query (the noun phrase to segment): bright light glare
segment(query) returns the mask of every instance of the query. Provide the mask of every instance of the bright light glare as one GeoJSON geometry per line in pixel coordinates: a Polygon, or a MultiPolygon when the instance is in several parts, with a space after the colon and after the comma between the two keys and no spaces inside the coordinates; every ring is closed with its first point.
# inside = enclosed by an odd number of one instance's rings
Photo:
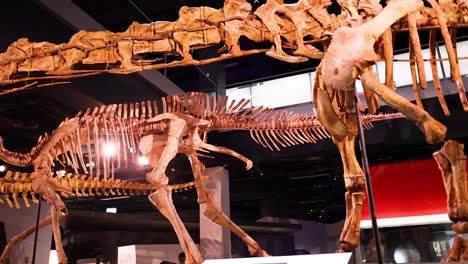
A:
{"type": "Polygon", "coordinates": [[[6,170],[6,166],[4,165],[0,165],[0,172],[4,172],[6,170]]]}
{"type": "Polygon", "coordinates": [[[60,170],[57,172],[59,176],[65,176],[66,172],[66,170],[60,170]]]}
{"type": "Polygon", "coordinates": [[[106,213],[117,213],[117,208],[106,208],[106,213]]]}
{"type": "Polygon", "coordinates": [[[394,253],[394,259],[396,263],[407,263],[409,259],[408,252],[405,250],[401,248],[397,248],[394,253]]]}
{"type": "Polygon", "coordinates": [[[104,144],[103,148],[103,152],[105,156],[111,156],[115,154],[116,152],[116,148],[115,144],[111,143],[107,143],[105,144],[104,144]]]}
{"type": "MultiPolygon", "coordinates": [[[[94,167],[95,165],[95,163],[93,162],[91,162],[91,167],[94,167]]],[[[88,163],[86,163],[86,167],[90,167],[90,164],[88,163]]]]}
{"type": "Polygon", "coordinates": [[[144,156],[140,156],[138,159],[138,161],[139,165],[144,166],[149,164],[149,160],[148,158],[144,156]]]}
{"type": "Polygon", "coordinates": [[[58,258],[56,250],[50,250],[49,260],[49,264],[58,264],[59,262],[58,263],[58,258]]]}

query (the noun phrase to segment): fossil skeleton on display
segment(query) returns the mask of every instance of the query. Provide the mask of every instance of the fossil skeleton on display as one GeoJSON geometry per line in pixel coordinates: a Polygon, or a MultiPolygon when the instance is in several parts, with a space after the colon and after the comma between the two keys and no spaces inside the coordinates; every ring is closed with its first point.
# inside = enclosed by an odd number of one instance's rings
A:
{"type": "MultiPolygon", "coordinates": [[[[283,4],[283,0],[269,0],[252,12],[252,6],[245,0],[226,0],[222,9],[207,7],[182,7],[179,12],[179,18],[173,22],[162,21],[145,24],[135,22],[124,32],[99,31],[95,32],[80,31],[72,36],[67,43],[57,44],[46,42],[31,42],[25,38],[21,38],[10,45],[4,53],[0,54],[0,85],[4,86],[0,94],[10,93],[21,90],[57,84],[56,80],[73,78],[104,73],[126,74],[140,71],[180,66],[205,64],[230,58],[265,52],[270,56],[283,61],[294,63],[323,58],[334,32],[341,27],[352,27],[371,20],[381,11],[382,7],[377,0],[345,1],[337,1],[343,10],[341,14],[330,14],[327,9],[332,3],[327,0],[300,0],[294,4],[283,4]],[[191,50],[220,44],[224,44],[219,56],[199,61],[192,58],[191,50]],[[275,45],[270,49],[241,50],[238,39],[242,36],[256,42],[271,42],[275,45]],[[180,60],[164,63],[164,54],[182,56],[180,60]],[[296,56],[286,54],[282,48],[293,49],[296,56]],[[323,51],[311,45],[321,44],[323,51]]],[[[456,82],[464,109],[468,111],[468,104],[458,65],[456,46],[456,36],[457,28],[468,27],[468,5],[466,0],[441,0],[439,4],[434,0],[427,0],[431,7],[425,7],[421,5],[406,16],[387,23],[385,32],[378,42],[382,44],[377,53],[382,55],[371,60],[385,60],[385,84],[393,88],[393,36],[402,32],[410,32],[410,65],[415,95],[418,106],[422,107],[418,88],[426,89],[427,83],[424,61],[429,61],[438,98],[446,116],[450,113],[443,96],[436,62],[443,59],[436,59],[436,49],[437,31],[441,31],[447,50],[450,65],[451,79],[456,82]],[[431,58],[423,58],[418,31],[430,31],[429,49],[431,58]]],[[[366,90],[366,94],[370,95],[370,91],[366,90]]]]}
{"type": "MultiPolygon", "coordinates": [[[[215,97],[202,93],[187,93],[189,94],[164,97],[159,101],[148,101],[136,103],[107,105],[91,109],[63,122],[52,134],[41,137],[36,147],[26,154],[15,153],[7,150],[0,143],[0,159],[17,166],[35,168],[33,173],[10,173],[0,182],[7,204],[19,206],[17,199],[19,193],[24,198],[32,192],[43,196],[51,205],[52,221],[56,246],[61,264],[66,262],[61,243],[58,225],[59,214],[65,213],[65,205],[57,194],[65,197],[75,195],[88,195],[97,195],[118,192],[122,183],[114,179],[114,169],[125,166],[144,154],[148,159],[153,170],[146,175],[149,185],[126,183],[128,191],[141,192],[152,191],[148,198],[171,223],[175,230],[189,263],[201,263],[202,257],[179,218],[172,202],[171,194],[174,189],[196,187],[199,204],[207,203],[204,214],[215,222],[228,228],[242,239],[248,246],[249,252],[253,255],[267,255],[257,243],[229,219],[217,206],[211,193],[205,189],[203,184],[205,167],[198,157],[210,152],[226,154],[237,158],[246,163],[246,169],[252,168],[252,161],[228,148],[210,145],[206,141],[206,135],[208,131],[239,130],[250,131],[252,138],[261,145],[272,150],[299,144],[310,143],[331,137],[310,113],[301,114],[260,107],[253,107],[243,110],[251,102],[248,100],[232,101],[228,103],[228,97],[215,97]],[[167,166],[177,153],[183,153],[190,159],[195,182],[171,187],[165,174],[167,166]],[[73,168],[76,177],[65,176],[53,179],[50,169],[56,163],[73,168]],[[110,143],[115,149],[115,155],[104,155],[105,149],[110,143]],[[79,176],[80,171],[90,176],[79,176]],[[11,192],[13,204],[7,192],[11,192]],[[87,163],[96,165],[87,167],[87,163]]],[[[377,115],[365,115],[360,117],[367,128],[372,127],[372,122],[382,120],[402,118],[401,113],[377,115]]]]}
{"type": "MultiPolygon", "coordinates": [[[[180,9],[178,20],[174,22],[134,23],[123,33],[79,31],[66,43],[60,45],[44,42],[30,42],[23,38],[9,46],[6,52],[0,55],[0,85],[26,85],[18,88],[5,87],[2,94],[48,84],[43,82],[48,80],[65,79],[106,72],[123,74],[146,70],[187,65],[198,65],[261,52],[286,62],[300,62],[310,59],[322,59],[317,71],[313,94],[317,118],[333,139],[340,151],[344,167],[347,213],[339,251],[349,251],[359,244],[359,226],[362,202],[365,197],[365,179],[354,152],[354,142],[357,132],[356,115],[354,111],[355,81],[361,79],[370,114],[375,113],[379,107],[378,97],[413,121],[423,132],[428,143],[437,143],[445,140],[446,128],[424,111],[418,89],[428,86],[423,62],[429,60],[438,98],[445,115],[450,114],[441,89],[436,62],[443,59],[436,59],[436,41],[439,30],[446,45],[452,80],[456,83],[464,110],[468,111],[468,104],[459,66],[455,44],[457,28],[468,26],[468,2],[464,0],[427,0],[428,7],[420,0],[390,0],[384,8],[375,0],[339,0],[343,12],[338,15],[328,13],[327,8],[332,2],[324,0],[301,0],[294,4],[285,4],[280,0],[269,0],[252,14],[252,6],[246,0],[226,0],[223,8],[219,10],[207,7],[184,7],[180,9]],[[398,95],[393,88],[393,36],[400,32],[409,32],[410,66],[417,106],[398,95]],[[198,61],[192,58],[190,51],[219,43],[226,44],[219,57],[198,61]],[[241,50],[238,41],[241,35],[257,42],[268,41],[275,44],[271,50],[241,50]],[[421,30],[430,31],[429,46],[430,59],[423,58],[418,34],[421,30]],[[158,54],[163,53],[180,55],[182,60],[165,63],[158,59],[145,59],[148,53],[158,54]],[[380,83],[371,66],[381,59],[385,62],[385,85],[380,83]],[[311,45],[317,43],[323,45],[323,52],[311,45]],[[285,48],[294,50],[294,56],[284,52],[285,48]]],[[[168,161],[178,152],[184,152],[192,161],[195,180],[203,169],[194,153],[198,148],[213,151],[212,147],[199,138],[199,132],[210,127],[201,116],[225,111],[243,121],[232,121],[233,124],[248,126],[253,138],[263,146],[274,149],[314,139],[301,131],[288,133],[259,129],[263,125],[269,127],[267,120],[272,119],[299,124],[310,117],[257,109],[241,112],[241,105],[228,106],[218,99],[215,107],[211,100],[192,97],[197,103],[187,102],[191,117],[166,112],[154,117],[154,126],[138,127],[138,113],[132,113],[131,123],[106,122],[105,131],[119,130],[122,126],[133,136],[123,136],[124,147],[137,148],[136,135],[148,135],[154,129],[166,129],[167,133],[163,146],[148,147],[151,141],[160,142],[157,135],[141,138],[141,151],[147,154],[162,153],[158,160],[155,156],[151,162],[155,169],[147,175],[149,182],[163,187],[149,197],[166,217],[176,219],[172,222],[190,261],[201,261],[199,255],[175,216],[164,172],[168,161]],[[179,145],[180,135],[187,135],[189,140],[179,145]],[[249,123],[247,116],[263,117],[249,123]],[[207,112],[207,106],[214,108],[207,112]]],[[[65,122],[55,135],[61,135],[61,128],[66,135],[80,128],[76,133],[96,127],[95,121],[86,122],[85,129],[76,124],[96,114],[104,116],[117,110],[104,107],[65,122]]],[[[62,140],[62,136],[55,136],[53,145],[60,144],[62,150],[82,151],[62,140]]],[[[104,177],[108,177],[115,163],[113,158],[103,160],[104,177]]],[[[76,167],[84,161],[72,155],[64,155],[63,163],[71,163],[76,167]]],[[[245,235],[250,252],[260,256],[263,251],[245,235]]],[[[211,203],[210,197],[204,189],[197,189],[200,202],[211,203]]],[[[223,123],[230,127],[229,120],[210,119],[210,124],[223,123]]],[[[177,109],[182,108],[180,96],[171,105],[177,109]]],[[[94,129],[90,137],[98,139],[101,132],[94,129]]],[[[98,157],[101,149],[97,144],[93,150],[98,157]]],[[[38,162],[36,171],[47,169],[38,162]]],[[[218,212],[214,209],[205,213],[213,216],[218,212]]],[[[118,115],[126,110],[119,107],[118,115]]],[[[248,162],[245,158],[237,154],[239,159],[248,162]]],[[[42,161],[54,160],[51,156],[42,161]]],[[[275,129],[282,125],[274,123],[275,129]]],[[[121,155],[131,155],[122,151],[121,155]]],[[[215,218],[222,222],[225,218],[215,218]]]]}
{"type": "MultiPolygon", "coordinates": [[[[96,177],[92,178],[87,175],[81,175],[68,173],[62,177],[58,172],[53,179],[58,185],[71,189],[71,193],[60,192],[60,196],[65,197],[91,197],[110,196],[114,197],[125,196],[138,196],[147,195],[157,189],[150,184],[141,183],[122,180],[110,180],[104,181],[100,180],[96,177]]],[[[17,197],[22,197],[24,204],[28,209],[31,206],[29,202],[29,196],[34,203],[38,203],[39,201],[32,187],[34,179],[31,177],[31,173],[23,172],[16,172],[8,171],[4,177],[0,179],[0,194],[3,194],[5,201],[9,207],[19,209],[20,205],[17,197]]],[[[0,264],[6,263],[14,245],[25,239],[35,231],[35,225],[10,239],[0,258],[0,264]]],[[[172,190],[176,192],[190,189],[194,187],[194,182],[172,185],[172,190]]],[[[38,227],[40,228],[52,224],[52,218],[48,217],[40,222],[38,227]]],[[[58,218],[60,219],[67,215],[65,212],[60,212],[58,218]]],[[[5,203],[0,197],[0,205],[5,203]]],[[[212,175],[206,175],[205,180],[212,175]]]]}

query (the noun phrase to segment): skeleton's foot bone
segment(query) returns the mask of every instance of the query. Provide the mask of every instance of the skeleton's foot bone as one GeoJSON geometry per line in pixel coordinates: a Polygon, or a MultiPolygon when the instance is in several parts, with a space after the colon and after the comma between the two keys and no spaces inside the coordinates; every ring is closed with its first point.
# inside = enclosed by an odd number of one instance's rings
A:
{"type": "Polygon", "coordinates": [[[458,236],[454,238],[454,240],[452,248],[449,253],[441,262],[445,263],[450,262],[455,262],[464,261],[468,260],[468,241],[459,236],[458,236]]]}
{"type": "Polygon", "coordinates": [[[365,198],[365,194],[361,192],[357,192],[353,193],[347,192],[346,195],[346,202],[347,206],[351,204],[351,209],[348,209],[347,218],[342,233],[340,237],[340,247],[338,252],[349,252],[358,246],[360,242],[360,226],[362,206],[363,202],[365,198]]]}
{"type": "Polygon", "coordinates": [[[229,229],[244,241],[247,245],[249,253],[253,256],[262,257],[269,256],[260,246],[258,243],[227,217],[221,209],[217,206],[213,196],[213,192],[207,192],[207,199],[206,208],[203,212],[205,216],[212,220],[214,222],[220,225],[229,229]]]}
{"type": "Polygon", "coordinates": [[[404,114],[407,118],[415,123],[422,131],[425,135],[426,141],[431,144],[441,142],[445,137],[447,129],[445,126],[433,118],[425,111],[419,108],[415,105],[411,103],[406,99],[384,85],[380,83],[375,73],[369,70],[364,70],[361,76],[362,83],[372,91],[381,97],[389,105],[396,110],[404,114]]]}

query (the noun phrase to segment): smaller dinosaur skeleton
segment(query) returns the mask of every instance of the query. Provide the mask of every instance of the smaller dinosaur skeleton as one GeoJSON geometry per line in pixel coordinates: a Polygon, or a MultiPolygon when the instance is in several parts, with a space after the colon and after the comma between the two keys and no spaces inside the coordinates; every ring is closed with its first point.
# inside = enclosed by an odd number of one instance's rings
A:
{"type": "MultiPolygon", "coordinates": [[[[71,188],[72,192],[71,195],[61,191],[60,195],[65,198],[72,197],[88,197],[111,196],[115,197],[124,196],[141,196],[150,194],[156,190],[155,186],[145,183],[131,182],[123,180],[113,180],[101,181],[96,178],[92,178],[87,175],[74,175],[70,173],[63,176],[58,173],[53,179],[60,185],[71,188]]],[[[0,194],[3,194],[8,206],[12,208],[20,209],[18,198],[19,194],[23,198],[24,204],[27,208],[31,207],[27,197],[31,197],[32,202],[37,203],[39,202],[32,188],[32,183],[34,179],[31,177],[31,173],[26,173],[7,171],[6,176],[0,179],[0,194]],[[9,200],[11,195],[13,201],[9,200]]],[[[11,239],[5,248],[0,258],[0,264],[6,263],[13,247],[18,243],[26,238],[34,232],[36,226],[34,225],[11,239]]],[[[186,191],[193,188],[196,183],[192,181],[187,183],[171,185],[171,188],[176,192],[186,191]]],[[[53,219],[49,217],[40,222],[38,226],[39,229],[51,224],[53,219]]],[[[59,220],[66,216],[66,212],[61,212],[58,216],[59,220]]],[[[206,180],[215,174],[203,176],[203,180],[206,180]]],[[[5,203],[0,197],[0,205],[5,203]]]]}
{"type": "MultiPolygon", "coordinates": [[[[448,216],[453,223],[452,227],[455,232],[459,234],[463,234],[468,232],[468,183],[466,167],[466,157],[464,154],[464,146],[456,141],[450,140],[445,143],[441,149],[433,154],[433,156],[437,163],[441,172],[447,196],[448,216]]],[[[458,236],[456,236],[452,248],[447,257],[443,259],[443,262],[464,261],[468,261],[468,240],[458,236]]]]}
{"type": "MultiPolygon", "coordinates": [[[[171,194],[173,189],[168,183],[169,179],[165,175],[166,167],[178,152],[186,155],[191,161],[199,203],[207,203],[205,214],[215,222],[228,228],[237,235],[248,245],[249,251],[252,255],[262,256],[267,255],[255,241],[230,220],[216,205],[210,192],[206,191],[203,185],[204,166],[198,158],[208,152],[221,153],[235,157],[246,163],[246,169],[252,168],[252,161],[230,149],[209,144],[202,139],[211,130],[243,130],[250,131],[253,139],[263,146],[272,150],[299,144],[312,143],[330,136],[310,113],[301,114],[260,107],[253,107],[243,110],[249,104],[249,100],[231,101],[228,106],[228,97],[215,98],[203,93],[190,93],[185,95],[168,96],[158,101],[103,106],[91,109],[63,122],[50,136],[46,134],[29,153],[23,154],[7,151],[0,143],[0,159],[18,166],[32,166],[35,171],[28,176],[32,179],[31,190],[35,193],[41,195],[51,204],[55,239],[56,247],[61,249],[57,212],[65,211],[65,206],[56,192],[64,196],[79,195],[79,189],[94,189],[105,194],[114,184],[114,169],[136,159],[140,154],[148,157],[153,170],[147,174],[147,181],[156,189],[149,196],[150,200],[173,225],[189,263],[201,263],[202,258],[179,218],[172,202],[171,194]],[[89,173],[89,178],[79,177],[62,177],[60,181],[55,181],[50,171],[55,162],[71,167],[78,176],[79,169],[89,173]],[[116,153],[112,156],[105,155],[105,145],[113,143],[116,153]],[[104,171],[104,180],[100,181],[100,170],[104,171]],[[86,164],[96,164],[87,168],[86,164]],[[85,162],[85,152],[88,157],[85,162]]],[[[362,120],[366,127],[371,127],[373,121],[401,118],[400,114],[362,116],[362,120]]],[[[58,250],[60,262],[67,263],[63,250],[58,250]]]]}

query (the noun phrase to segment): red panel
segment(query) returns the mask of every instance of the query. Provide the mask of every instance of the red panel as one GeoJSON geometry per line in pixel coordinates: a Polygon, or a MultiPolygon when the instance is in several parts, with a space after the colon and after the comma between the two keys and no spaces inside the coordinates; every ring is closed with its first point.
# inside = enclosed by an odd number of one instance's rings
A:
{"type": "MultiPolygon", "coordinates": [[[[372,166],[370,169],[377,218],[388,218],[437,214],[443,214],[447,212],[446,196],[442,178],[436,162],[431,159],[426,160],[422,160],[383,165],[372,166]]],[[[363,220],[370,220],[370,214],[367,198],[363,206],[363,220]]]]}

